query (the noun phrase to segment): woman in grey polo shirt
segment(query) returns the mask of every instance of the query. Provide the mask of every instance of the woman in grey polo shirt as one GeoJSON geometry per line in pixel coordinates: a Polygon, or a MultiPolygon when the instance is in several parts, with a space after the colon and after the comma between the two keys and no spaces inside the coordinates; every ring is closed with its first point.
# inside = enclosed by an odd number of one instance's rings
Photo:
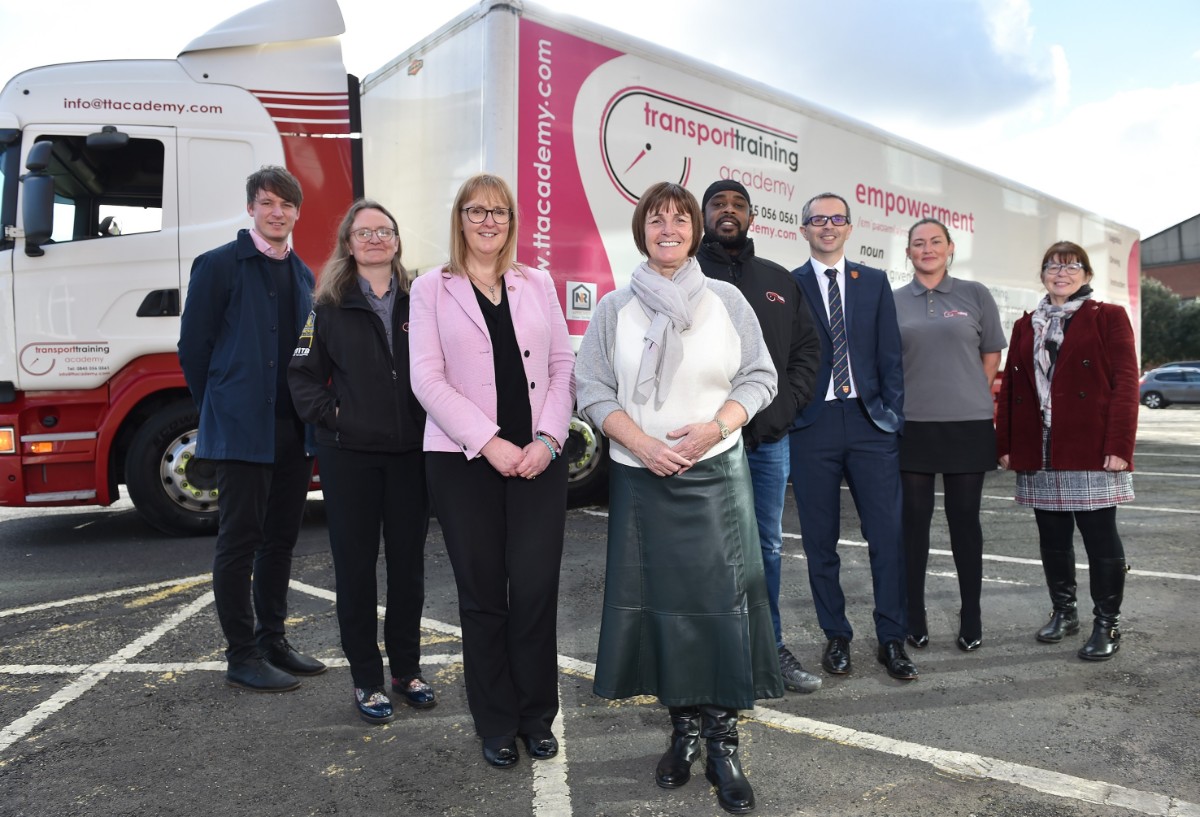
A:
{"type": "Polygon", "coordinates": [[[979,514],[985,472],[995,469],[995,439],[991,388],[1006,343],[995,302],[985,285],[948,275],[955,247],[945,226],[935,219],[922,219],[910,228],[906,253],[914,268],[913,282],[894,291],[902,340],[906,421],[900,444],[900,462],[903,499],[903,532],[906,549],[909,643],[921,649],[929,643],[924,597],[936,474],[942,474],[946,513],[961,599],[958,648],[970,652],[981,646],[982,533],[979,514]]]}

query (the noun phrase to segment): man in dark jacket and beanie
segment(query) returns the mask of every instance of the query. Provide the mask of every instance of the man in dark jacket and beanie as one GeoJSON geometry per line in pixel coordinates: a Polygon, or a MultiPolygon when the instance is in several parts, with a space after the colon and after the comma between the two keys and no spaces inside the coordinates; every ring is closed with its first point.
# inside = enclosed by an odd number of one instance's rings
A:
{"type": "Polygon", "coordinates": [[[256,691],[277,692],[298,688],[297,676],[324,673],[326,665],[291,648],[284,632],[293,548],[297,540],[313,464],[305,451],[304,428],[292,404],[286,373],[296,340],[310,310],[314,275],[287,243],[299,215],[302,193],[298,180],[283,167],[266,166],[247,178],[247,210],[254,227],[240,230],[234,241],[198,256],[192,266],[178,346],[181,367],[200,414],[196,456],[215,461],[219,496],[219,525],[213,571],[215,606],[227,643],[227,684],[256,691]]]}
{"type": "Polygon", "coordinates": [[[737,181],[723,180],[712,183],[703,195],[704,237],[697,258],[706,276],[734,284],[746,298],[756,314],[779,377],[779,389],[777,397],[742,429],[751,473],[762,556],[781,671],[788,690],[811,693],[821,687],[821,678],[805,671],[783,642],[779,603],[781,576],[782,517],[790,464],[788,430],[798,412],[812,399],[821,346],[810,311],[791,275],[782,266],[755,255],[753,240],[747,237],[754,218],[747,190],[737,181]]]}

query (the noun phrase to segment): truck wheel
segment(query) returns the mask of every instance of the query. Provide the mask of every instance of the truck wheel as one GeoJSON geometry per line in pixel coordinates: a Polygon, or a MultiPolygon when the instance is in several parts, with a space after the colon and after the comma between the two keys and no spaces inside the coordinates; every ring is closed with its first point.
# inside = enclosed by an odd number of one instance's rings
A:
{"type": "Polygon", "coordinates": [[[606,501],[608,489],[606,441],[587,422],[577,415],[573,415],[570,422],[568,437],[563,447],[563,454],[568,460],[568,503],[574,507],[606,501]]]}
{"type": "Polygon", "coordinates": [[[135,433],[126,457],[125,482],[130,498],[146,522],[164,533],[180,536],[211,535],[217,531],[217,492],[215,463],[195,457],[198,416],[194,405],[186,401],[178,401],[151,415],[135,433]]]}
{"type": "Polygon", "coordinates": [[[1142,403],[1149,408],[1154,409],[1158,409],[1163,408],[1168,404],[1160,393],[1152,391],[1145,393],[1142,398],[1142,403]]]}

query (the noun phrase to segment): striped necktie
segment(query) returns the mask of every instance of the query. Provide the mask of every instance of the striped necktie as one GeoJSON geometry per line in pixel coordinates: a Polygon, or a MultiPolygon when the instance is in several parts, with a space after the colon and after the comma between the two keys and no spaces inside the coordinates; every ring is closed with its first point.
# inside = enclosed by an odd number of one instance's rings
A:
{"type": "Polygon", "coordinates": [[[844,400],[850,395],[850,381],[848,371],[848,356],[843,307],[840,290],[836,279],[837,271],[831,268],[824,271],[829,279],[828,295],[829,305],[829,320],[832,339],[832,380],[837,399],[844,400]]]}

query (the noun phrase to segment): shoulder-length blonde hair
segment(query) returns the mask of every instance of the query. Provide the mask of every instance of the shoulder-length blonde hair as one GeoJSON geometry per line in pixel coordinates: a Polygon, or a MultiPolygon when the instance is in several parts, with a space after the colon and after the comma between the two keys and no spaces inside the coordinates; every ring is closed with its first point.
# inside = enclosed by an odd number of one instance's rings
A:
{"type": "Polygon", "coordinates": [[[362,198],[352,204],[339,226],[334,251],[322,270],[314,294],[314,304],[325,304],[340,305],[345,293],[354,285],[357,274],[357,265],[353,255],[351,230],[354,220],[361,211],[370,209],[379,211],[386,216],[396,233],[397,250],[392,260],[391,269],[393,276],[398,277],[401,291],[408,292],[410,283],[408,274],[401,262],[402,248],[398,232],[398,224],[395,218],[383,205],[371,199],[362,198]]]}
{"type": "Polygon", "coordinates": [[[515,257],[518,225],[519,221],[515,198],[508,184],[501,177],[488,173],[480,173],[466,180],[459,189],[450,213],[450,258],[445,270],[455,274],[466,274],[468,249],[464,231],[462,207],[473,198],[490,199],[497,202],[497,206],[506,207],[511,211],[506,239],[497,256],[495,272],[501,273],[515,266],[515,257]]]}

